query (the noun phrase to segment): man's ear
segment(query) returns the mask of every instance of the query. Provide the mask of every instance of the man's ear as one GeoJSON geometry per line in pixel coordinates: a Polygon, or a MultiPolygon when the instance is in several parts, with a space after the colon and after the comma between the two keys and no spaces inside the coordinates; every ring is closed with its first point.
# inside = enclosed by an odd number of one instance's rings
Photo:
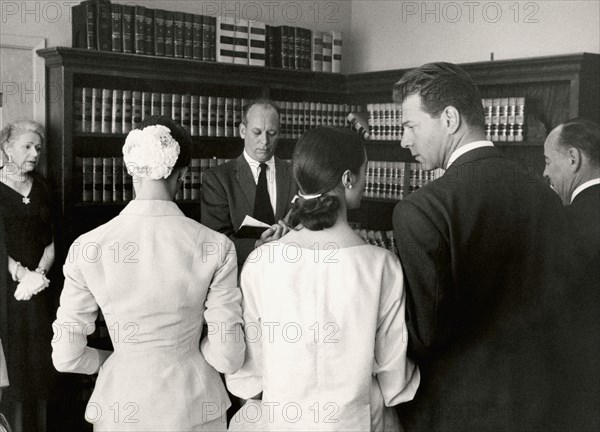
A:
{"type": "Polygon", "coordinates": [[[246,126],[242,123],[239,124],[239,133],[241,138],[244,139],[245,139],[246,130],[246,126]]]}
{"type": "Polygon", "coordinates": [[[569,164],[569,167],[572,172],[577,172],[581,167],[583,160],[583,155],[580,149],[574,147],[570,147],[567,151],[567,155],[569,164]]]}
{"type": "Polygon", "coordinates": [[[441,119],[443,123],[443,125],[447,130],[448,134],[453,134],[457,131],[460,126],[461,122],[461,118],[460,114],[456,108],[452,106],[447,106],[444,110],[441,115],[441,119]]]}

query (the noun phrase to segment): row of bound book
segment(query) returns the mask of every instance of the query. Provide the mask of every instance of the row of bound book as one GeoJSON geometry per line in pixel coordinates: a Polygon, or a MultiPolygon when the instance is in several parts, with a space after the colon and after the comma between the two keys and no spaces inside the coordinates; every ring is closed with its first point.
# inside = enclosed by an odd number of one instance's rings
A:
{"type": "Polygon", "coordinates": [[[366,176],[366,185],[364,195],[367,198],[376,198],[394,200],[401,200],[407,195],[413,192],[438,178],[443,174],[443,170],[439,169],[433,170],[424,170],[422,164],[418,163],[397,162],[385,161],[368,161],[366,176]]]}
{"type": "Polygon", "coordinates": [[[358,235],[368,244],[384,248],[395,254],[398,253],[395,240],[393,231],[383,231],[361,228],[361,225],[357,223],[351,223],[351,225],[357,235],[358,235]]]}
{"type": "MultiPolygon", "coordinates": [[[[76,133],[102,133],[125,134],[135,128],[147,117],[153,115],[166,115],[184,127],[193,136],[224,137],[238,137],[243,107],[247,103],[246,99],[171,93],[145,92],[133,90],[108,89],[77,87],[74,92],[74,128],[76,133]]],[[[360,110],[359,106],[333,103],[276,101],[280,109],[280,138],[297,138],[308,129],[323,125],[344,127],[347,114],[350,110],[360,110]]]]}
{"type": "Polygon", "coordinates": [[[525,97],[510,97],[508,98],[487,98],[482,100],[485,114],[485,125],[486,139],[498,142],[520,142],[524,140],[525,108],[525,97]]]}
{"type": "MultiPolygon", "coordinates": [[[[125,202],[134,198],[133,182],[136,180],[128,174],[122,157],[85,157],[76,159],[75,175],[81,179],[81,202],[125,202]]],[[[205,158],[193,158],[184,177],[183,185],[177,193],[175,199],[180,201],[199,200],[202,181],[202,175],[205,170],[229,161],[229,159],[205,158]]]]}
{"type": "Polygon", "coordinates": [[[239,19],[232,15],[220,16],[211,16],[149,8],[143,6],[111,3],[107,0],[85,0],[72,8],[72,46],[77,48],[179,58],[291,69],[341,73],[342,43],[342,33],[338,31],[319,32],[304,28],[289,26],[268,26],[264,22],[239,19]]]}

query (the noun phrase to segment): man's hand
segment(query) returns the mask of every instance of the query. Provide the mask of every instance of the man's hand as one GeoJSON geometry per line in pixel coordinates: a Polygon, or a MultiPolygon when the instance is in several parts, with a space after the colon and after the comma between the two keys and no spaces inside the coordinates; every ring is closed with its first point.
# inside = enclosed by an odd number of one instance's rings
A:
{"type": "Polygon", "coordinates": [[[282,220],[280,220],[262,233],[261,237],[255,243],[255,248],[259,247],[263,244],[273,241],[277,241],[291,230],[282,220]]]}

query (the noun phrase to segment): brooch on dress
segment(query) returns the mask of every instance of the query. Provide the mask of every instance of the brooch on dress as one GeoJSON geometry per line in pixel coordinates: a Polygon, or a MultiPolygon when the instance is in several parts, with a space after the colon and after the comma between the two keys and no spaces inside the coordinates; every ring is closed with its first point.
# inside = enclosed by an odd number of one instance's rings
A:
{"type": "Polygon", "coordinates": [[[23,203],[27,205],[28,204],[30,203],[30,198],[26,197],[23,197],[22,200],[23,203]]]}

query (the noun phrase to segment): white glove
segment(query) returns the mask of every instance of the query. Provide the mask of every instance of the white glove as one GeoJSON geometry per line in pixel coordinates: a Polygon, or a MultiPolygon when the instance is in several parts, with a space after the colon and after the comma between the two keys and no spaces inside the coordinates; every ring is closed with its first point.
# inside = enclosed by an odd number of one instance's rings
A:
{"type": "Polygon", "coordinates": [[[14,294],[15,298],[20,301],[29,300],[33,295],[37,294],[49,286],[49,280],[43,275],[39,273],[28,270],[23,278],[20,281],[14,294]]]}

